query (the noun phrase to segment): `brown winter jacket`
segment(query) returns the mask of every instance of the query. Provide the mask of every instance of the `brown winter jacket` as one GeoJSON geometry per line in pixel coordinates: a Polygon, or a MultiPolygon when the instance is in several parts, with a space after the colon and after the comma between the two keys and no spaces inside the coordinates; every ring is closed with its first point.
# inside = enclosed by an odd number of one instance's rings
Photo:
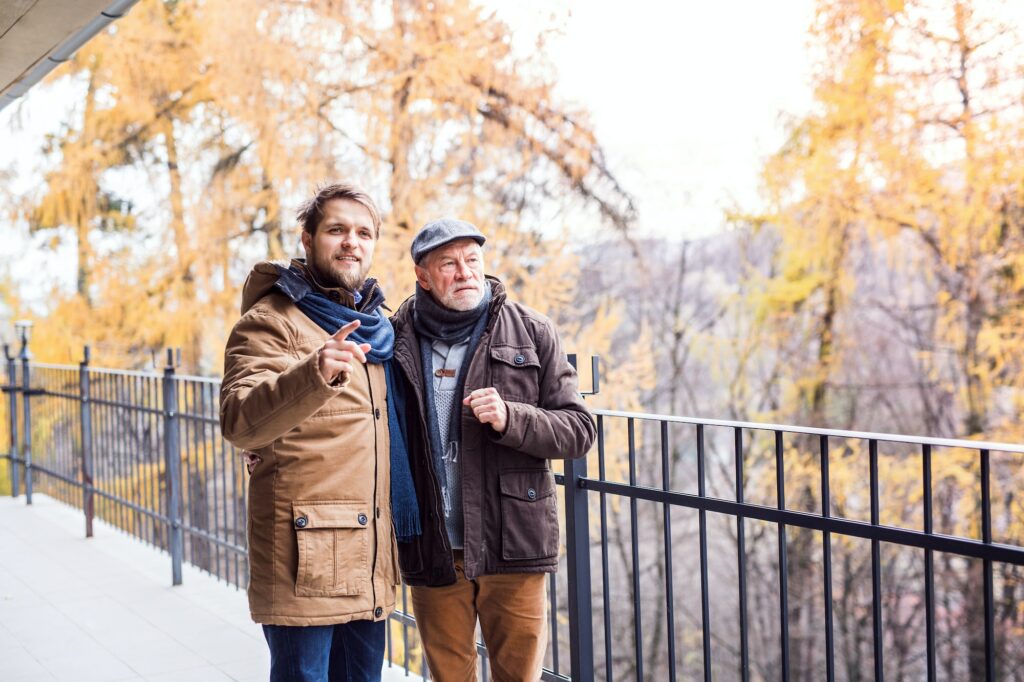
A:
{"type": "MultiPolygon", "coordinates": [[[[493,385],[509,407],[508,423],[504,435],[477,421],[468,407],[462,409],[461,477],[463,494],[465,575],[469,580],[484,574],[523,572],[555,572],[558,563],[559,531],[554,478],[549,465],[551,459],[582,458],[591,447],[597,431],[578,391],[577,373],[567,361],[555,327],[549,319],[527,307],[508,301],[502,283],[488,276],[493,291],[488,324],[468,365],[465,392],[493,385]]],[[[404,384],[409,458],[421,511],[423,534],[411,542],[398,543],[403,577],[412,586],[437,586],[455,583],[455,572],[441,508],[439,480],[429,450],[420,346],[412,324],[412,299],[408,299],[392,318],[396,333],[395,356],[404,384]]]]}
{"type": "MultiPolygon", "coordinates": [[[[329,334],[303,314],[286,295],[272,288],[277,278],[276,265],[267,262],[256,265],[243,287],[242,316],[232,330],[225,351],[225,369],[221,392],[220,418],[223,436],[237,447],[257,452],[260,458],[249,479],[248,530],[250,579],[248,593],[252,617],[257,623],[299,626],[333,624],[357,620],[382,620],[393,610],[398,573],[389,499],[390,468],[385,375],[381,364],[358,366],[343,386],[329,386],[318,372],[317,353],[329,334]]],[[[340,288],[326,293],[352,307],[352,295],[340,288]]]]}

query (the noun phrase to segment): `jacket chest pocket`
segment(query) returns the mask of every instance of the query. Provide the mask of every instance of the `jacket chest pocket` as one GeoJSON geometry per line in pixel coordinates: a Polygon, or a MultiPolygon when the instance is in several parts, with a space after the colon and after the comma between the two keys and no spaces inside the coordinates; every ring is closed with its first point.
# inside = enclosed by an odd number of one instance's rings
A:
{"type": "Polygon", "coordinates": [[[550,558],[558,555],[559,536],[554,479],[548,470],[507,470],[500,472],[501,521],[502,533],[502,558],[506,560],[524,560],[550,558]]]}
{"type": "Polygon", "coordinates": [[[509,346],[493,346],[490,352],[491,360],[491,376],[492,386],[496,388],[503,399],[537,406],[539,397],[540,363],[535,349],[509,346]]]}
{"type": "Polygon", "coordinates": [[[298,551],[298,565],[296,579],[296,596],[335,596],[364,594],[368,592],[370,576],[369,559],[369,519],[367,506],[364,502],[347,501],[295,501],[293,505],[292,523],[296,534],[298,551]]]}

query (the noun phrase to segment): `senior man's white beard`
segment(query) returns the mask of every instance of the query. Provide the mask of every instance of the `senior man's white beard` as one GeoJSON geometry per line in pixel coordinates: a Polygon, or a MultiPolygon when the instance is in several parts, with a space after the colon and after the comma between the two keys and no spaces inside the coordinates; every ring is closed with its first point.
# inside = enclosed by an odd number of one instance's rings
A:
{"type": "Polygon", "coordinates": [[[464,290],[457,292],[452,290],[445,294],[439,301],[441,305],[449,309],[462,312],[471,310],[477,307],[480,303],[484,295],[482,283],[477,285],[476,290],[464,290]]]}

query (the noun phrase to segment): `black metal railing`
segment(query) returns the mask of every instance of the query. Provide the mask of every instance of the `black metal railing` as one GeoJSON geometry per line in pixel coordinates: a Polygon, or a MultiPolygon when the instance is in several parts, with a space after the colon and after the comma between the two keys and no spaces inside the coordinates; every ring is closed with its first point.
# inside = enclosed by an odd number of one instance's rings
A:
{"type": "MultiPolygon", "coordinates": [[[[636,679],[1020,679],[1024,656],[1019,645],[1024,596],[1020,487],[1024,446],[595,409],[599,439],[589,460],[567,461],[556,479],[564,486],[564,566],[549,582],[550,645],[545,680],[636,679]]],[[[95,516],[171,554],[173,583],[181,583],[181,563],[189,562],[238,587],[246,586],[245,473],[240,455],[220,437],[217,415],[218,380],[178,376],[170,353],[163,374],[91,368],[87,351],[79,367],[31,363],[24,348],[19,358],[7,354],[5,418],[12,495],[43,492],[83,509],[88,535],[95,516]]],[[[387,635],[391,663],[427,677],[404,587],[387,635]]]]}

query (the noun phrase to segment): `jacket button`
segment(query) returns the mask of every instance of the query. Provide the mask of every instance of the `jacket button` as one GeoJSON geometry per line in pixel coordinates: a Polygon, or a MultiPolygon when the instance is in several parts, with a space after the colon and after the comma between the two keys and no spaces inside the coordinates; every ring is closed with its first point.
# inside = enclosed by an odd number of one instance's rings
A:
{"type": "Polygon", "coordinates": [[[383,609],[381,607],[377,607],[374,611],[374,615],[377,619],[381,617],[383,613],[383,609]]]}
{"type": "Polygon", "coordinates": [[[527,492],[527,497],[531,500],[532,500],[536,499],[537,495],[537,494],[534,488],[529,488],[527,492]]]}
{"type": "Polygon", "coordinates": [[[359,514],[357,518],[357,519],[360,525],[366,525],[368,521],[368,518],[366,514],[359,514]]]}
{"type": "Polygon", "coordinates": [[[375,418],[379,420],[381,417],[381,413],[379,408],[376,408],[375,411],[375,418]]]}
{"type": "Polygon", "coordinates": [[[514,357],[514,363],[517,365],[522,365],[526,362],[525,356],[519,354],[514,357]]]}
{"type": "Polygon", "coordinates": [[[306,527],[308,523],[308,520],[306,516],[299,516],[294,522],[295,527],[301,529],[306,527]]]}

